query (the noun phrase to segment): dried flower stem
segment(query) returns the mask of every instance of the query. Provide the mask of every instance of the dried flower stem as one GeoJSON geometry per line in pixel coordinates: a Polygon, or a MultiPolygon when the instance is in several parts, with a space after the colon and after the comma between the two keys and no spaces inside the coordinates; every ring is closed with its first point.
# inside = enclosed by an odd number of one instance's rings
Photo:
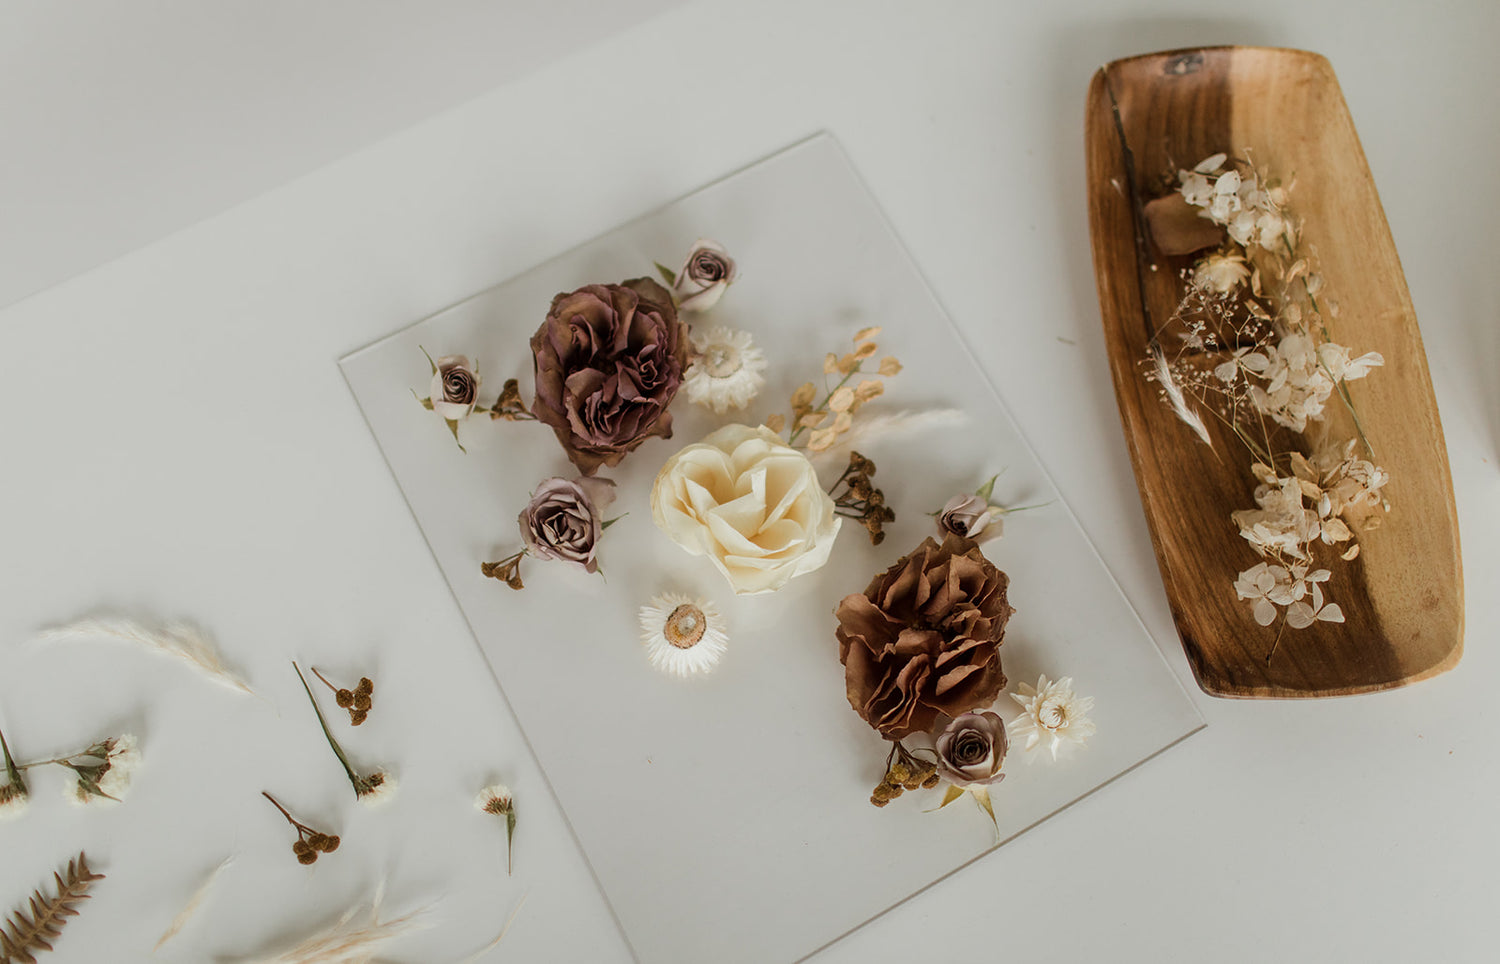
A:
{"type": "Polygon", "coordinates": [[[358,797],[360,792],[361,779],[352,766],[341,747],[329,728],[313,694],[296,662],[293,660],[293,665],[314,709],[321,728],[331,748],[345,770],[347,776],[358,797]]]}
{"type": "Polygon", "coordinates": [[[24,794],[26,790],[26,785],[20,771],[25,768],[16,766],[2,732],[0,730],[0,753],[3,753],[4,761],[9,783],[20,787],[24,794]]]}
{"type": "Polygon", "coordinates": [[[481,572],[485,577],[498,579],[506,583],[512,590],[519,590],[525,588],[521,577],[520,564],[527,553],[524,549],[512,555],[496,562],[486,562],[481,564],[481,572]]]}
{"type": "MultiPolygon", "coordinates": [[[[848,373],[831,389],[827,390],[821,402],[811,409],[808,414],[826,413],[828,404],[834,393],[844,386],[857,374],[863,374],[862,365],[857,365],[848,373]]],[[[788,438],[788,444],[793,446],[796,440],[808,426],[801,425],[799,420],[799,424],[794,426],[788,438]]]]}

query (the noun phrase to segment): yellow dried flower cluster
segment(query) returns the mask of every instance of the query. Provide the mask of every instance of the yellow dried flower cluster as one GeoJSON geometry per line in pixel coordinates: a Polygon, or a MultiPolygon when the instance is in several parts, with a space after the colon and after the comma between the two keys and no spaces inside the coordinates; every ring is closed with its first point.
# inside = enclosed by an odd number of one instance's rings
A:
{"type": "Polygon", "coordinates": [[[836,374],[842,377],[816,405],[817,389],[813,382],[803,383],[790,397],[791,418],[778,413],[766,419],[765,426],[778,434],[790,428],[789,444],[795,446],[806,431],[805,447],[812,452],[821,452],[830,448],[852,428],[853,418],[863,405],[884,393],[884,384],[880,379],[898,374],[903,366],[893,355],[882,358],[874,371],[867,371],[864,365],[880,351],[877,339],[883,329],[873,326],[860,329],[853,337],[853,350],[841,356],[830,351],[822,363],[825,378],[836,374]],[[862,378],[851,387],[850,382],[860,375],[874,376],[862,378]]]}

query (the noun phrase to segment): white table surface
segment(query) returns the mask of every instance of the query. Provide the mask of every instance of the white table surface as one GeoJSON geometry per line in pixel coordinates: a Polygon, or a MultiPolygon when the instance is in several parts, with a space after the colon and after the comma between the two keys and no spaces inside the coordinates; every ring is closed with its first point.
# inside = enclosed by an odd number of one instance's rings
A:
{"type": "MultiPolygon", "coordinates": [[[[1499,67],[1491,49],[1500,14],[1494,3],[1100,2],[1060,4],[691,3],[586,47],[345,158],[0,311],[0,495],[0,723],[15,750],[35,759],[126,728],[141,736],[146,762],[125,805],[95,812],[64,806],[60,775],[37,776],[30,812],[0,826],[0,907],[16,901],[80,848],[110,877],[60,940],[53,961],[141,960],[202,875],[230,851],[240,855],[191,926],[158,956],[185,963],[257,950],[331,916],[385,876],[393,910],[438,899],[432,929],[400,946],[393,960],[452,961],[487,942],[523,895],[527,899],[494,961],[626,961],[621,937],[334,363],[337,357],[814,131],[832,130],[867,180],[1176,671],[1193,686],[1171,625],[1120,432],[1098,327],[1084,200],[1081,110],[1091,71],[1113,57],[1183,45],[1228,42],[1297,46],[1325,53],[1339,76],[1385,206],[1418,313],[1444,423],[1466,551],[1467,649],[1455,672],[1403,690],[1353,699],[1296,703],[1221,701],[1192,690],[1209,729],[818,955],[819,964],[936,956],[969,960],[1488,960],[1500,843],[1493,812],[1500,771],[1494,695],[1500,507],[1500,297],[1495,286],[1499,67]],[[209,627],[264,700],[230,696],[175,665],[103,643],[31,643],[37,628],[102,608],[192,618],[209,627]],[[362,760],[399,766],[403,790],[385,812],[354,810],[310,721],[289,659],[378,681],[377,710],[350,745],[362,760]],[[338,826],[346,846],[309,871],[293,863],[286,826],[257,793],[281,794],[309,820],[338,826]],[[503,876],[503,834],[467,808],[475,787],[498,777],[517,790],[516,876],[503,876]]],[[[358,55],[334,36],[299,55],[338,64],[358,55]]],[[[419,51],[429,72],[460,70],[431,43],[419,51]]],[[[305,74],[271,70],[263,83],[306,90],[305,74]]],[[[101,208],[94,231],[124,237],[118,213],[101,208]]],[[[286,156],[321,165],[300,129],[286,156]]],[[[68,65],[36,55],[38,83],[68,65]]]]}

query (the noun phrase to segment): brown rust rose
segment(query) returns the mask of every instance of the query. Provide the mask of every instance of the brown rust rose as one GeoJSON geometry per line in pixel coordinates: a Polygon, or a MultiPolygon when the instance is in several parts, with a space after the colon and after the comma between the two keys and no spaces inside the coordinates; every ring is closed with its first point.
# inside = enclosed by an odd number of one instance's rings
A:
{"type": "Polygon", "coordinates": [[[619,284],[591,285],[555,297],[547,317],[532,339],[536,392],[531,413],[552,428],[572,463],[585,475],[593,475],[601,465],[613,466],[650,436],[671,437],[669,406],[677,392],[688,360],[688,338],[667,290],[648,278],[638,278],[619,284]]]}
{"type": "Polygon", "coordinates": [[[613,483],[606,480],[583,478],[572,481],[553,477],[539,484],[527,506],[519,516],[518,522],[526,553],[540,559],[556,559],[575,564],[591,574],[598,570],[595,552],[603,527],[602,511],[614,498],[613,483]]]}
{"type": "Polygon", "coordinates": [[[956,717],[993,702],[1006,683],[998,652],[1012,608],[1007,601],[1008,577],[985,558],[975,543],[950,533],[940,545],[930,538],[873,580],[864,594],[847,595],[836,609],[841,660],[846,670],[847,698],[855,711],[886,738],[896,740],[932,729],[940,715],[956,717]]]}
{"type": "Polygon", "coordinates": [[[963,788],[988,785],[999,782],[1005,777],[1001,770],[1008,748],[1008,740],[1004,722],[996,713],[986,711],[977,713],[966,713],[954,718],[934,740],[939,775],[954,785],[963,788]]]}

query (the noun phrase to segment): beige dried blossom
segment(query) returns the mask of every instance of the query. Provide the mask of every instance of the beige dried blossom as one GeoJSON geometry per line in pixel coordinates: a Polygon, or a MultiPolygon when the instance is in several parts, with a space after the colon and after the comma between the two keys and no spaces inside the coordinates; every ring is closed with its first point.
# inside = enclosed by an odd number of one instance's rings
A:
{"type": "Polygon", "coordinates": [[[825,390],[822,401],[815,404],[818,392],[814,382],[803,383],[792,395],[790,401],[790,418],[778,414],[765,419],[765,427],[778,434],[790,428],[788,443],[796,446],[806,433],[804,445],[811,453],[827,452],[854,428],[854,417],[864,405],[883,394],[886,387],[880,379],[898,373],[901,369],[900,361],[890,355],[882,359],[876,372],[865,372],[862,365],[878,353],[880,347],[874,339],[882,332],[879,326],[870,326],[855,332],[854,351],[841,355],[831,352],[824,355],[823,374],[841,376],[838,382],[825,390]],[[854,377],[861,374],[873,375],[854,382],[854,377]]]}

